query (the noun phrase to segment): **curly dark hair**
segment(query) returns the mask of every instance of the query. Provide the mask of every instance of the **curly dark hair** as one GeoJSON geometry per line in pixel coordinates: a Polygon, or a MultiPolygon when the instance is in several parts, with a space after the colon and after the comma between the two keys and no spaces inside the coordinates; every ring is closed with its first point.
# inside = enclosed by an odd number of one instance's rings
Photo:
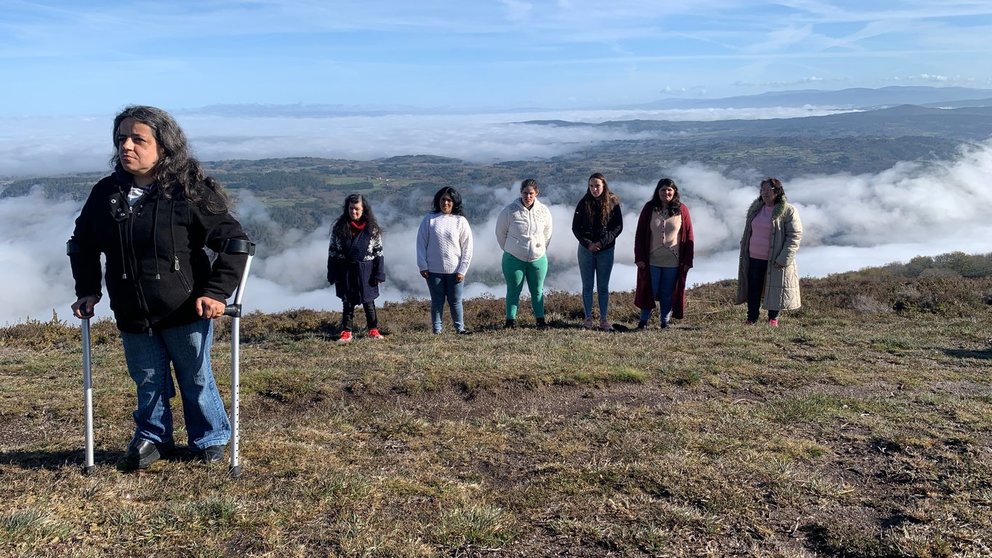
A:
{"type": "Polygon", "coordinates": [[[363,208],[363,213],[359,222],[365,222],[368,230],[374,236],[382,233],[375,217],[371,206],[366,198],[360,194],[354,193],[346,197],[343,203],[342,213],[332,227],[331,232],[332,236],[337,235],[344,237],[351,234],[349,229],[351,220],[349,211],[352,204],[361,204],[363,208]]]}
{"type": "Polygon", "coordinates": [[[667,206],[666,217],[670,217],[680,213],[681,209],[681,202],[679,193],[679,189],[675,181],[669,178],[661,178],[658,182],[648,203],[651,208],[655,210],[659,210],[666,209],[659,198],[659,193],[662,189],[669,188],[674,189],[674,195],[672,201],[667,206]]]}
{"type": "Polygon", "coordinates": [[[461,195],[453,187],[443,187],[435,193],[433,200],[433,212],[438,213],[442,213],[440,205],[441,198],[446,195],[451,198],[453,204],[451,214],[456,215],[464,215],[463,203],[461,195]]]}
{"type": "Polygon", "coordinates": [[[129,118],[148,126],[153,130],[161,155],[153,170],[155,181],[159,186],[162,197],[166,199],[185,198],[204,210],[214,214],[226,212],[230,204],[228,196],[222,186],[214,179],[204,174],[201,164],[193,155],[186,136],[174,118],[162,109],[149,106],[132,105],[124,108],[114,119],[112,134],[115,151],[110,163],[117,172],[126,172],[120,162],[120,142],[118,131],[121,123],[129,118]]]}

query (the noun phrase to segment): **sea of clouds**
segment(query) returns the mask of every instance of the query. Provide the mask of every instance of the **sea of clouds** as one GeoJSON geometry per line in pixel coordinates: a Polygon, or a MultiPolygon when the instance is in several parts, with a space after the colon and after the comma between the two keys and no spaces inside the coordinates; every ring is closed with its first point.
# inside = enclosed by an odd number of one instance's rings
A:
{"type": "MultiPolygon", "coordinates": [[[[957,157],[934,164],[900,163],[882,172],[862,175],[832,174],[793,179],[785,185],[790,201],[797,206],[806,230],[797,263],[802,276],[819,276],[954,251],[992,253],[992,224],[985,213],[992,204],[992,190],[984,186],[992,171],[992,142],[962,147],[957,157]]],[[[202,160],[296,156],[317,156],[363,159],[404,154],[436,154],[480,162],[554,156],[630,135],[618,130],[605,131],[591,127],[563,128],[522,124],[523,120],[550,118],[590,122],[635,118],[682,119],[808,115],[831,112],[806,108],[769,111],[654,111],[648,114],[625,111],[537,114],[443,115],[300,118],[236,118],[199,115],[179,118],[202,160]]],[[[68,318],[74,297],[65,246],[81,203],[44,197],[38,190],[28,195],[0,200],[0,281],[4,286],[0,325],[29,319],[68,318]]],[[[670,169],[691,212],[696,235],[695,267],[688,276],[691,284],[736,277],[738,247],[746,207],[757,197],[757,185],[703,166],[690,164],[670,169]]],[[[0,176],[38,176],[107,169],[111,115],[102,118],[4,119],[0,134],[0,176]]],[[[283,230],[279,249],[260,247],[244,299],[247,309],[270,312],[303,307],[338,311],[341,305],[324,281],[328,227],[335,214],[316,230],[283,230]]],[[[421,216],[386,207],[375,207],[385,232],[387,278],[380,301],[396,301],[429,296],[416,267],[414,240],[421,216]]],[[[546,285],[550,290],[576,292],[580,284],[576,263],[576,242],[570,231],[572,210],[584,191],[579,183],[573,200],[550,204],[556,230],[549,249],[550,269],[546,285]]],[[[504,286],[498,279],[500,253],[493,232],[499,203],[483,218],[472,222],[476,250],[466,285],[467,296],[504,296],[504,286]]],[[[651,195],[654,183],[609,183],[622,200],[626,228],[618,241],[610,289],[620,291],[634,289],[633,236],[638,210],[651,195]]],[[[257,222],[267,219],[266,208],[246,192],[237,198],[239,217],[257,222]]],[[[517,197],[518,184],[506,184],[494,193],[505,204],[517,197]]],[[[100,304],[96,316],[110,316],[107,304],[100,304]]]]}

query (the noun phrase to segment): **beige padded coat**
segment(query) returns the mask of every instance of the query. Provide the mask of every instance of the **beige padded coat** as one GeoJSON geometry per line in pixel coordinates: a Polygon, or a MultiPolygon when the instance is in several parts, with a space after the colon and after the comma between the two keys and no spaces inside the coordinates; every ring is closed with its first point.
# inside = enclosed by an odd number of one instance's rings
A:
{"type": "MultiPolygon", "coordinates": [[[[801,307],[799,278],[795,259],[803,233],[802,223],[794,206],[788,203],[783,196],[782,200],[776,204],[773,210],[769,262],[763,297],[763,308],[770,310],[792,310],[801,307]]],[[[762,207],[763,201],[759,198],[749,207],[740,246],[737,304],[747,303],[748,286],[747,281],[749,260],[748,253],[752,229],[751,222],[762,207]]]]}

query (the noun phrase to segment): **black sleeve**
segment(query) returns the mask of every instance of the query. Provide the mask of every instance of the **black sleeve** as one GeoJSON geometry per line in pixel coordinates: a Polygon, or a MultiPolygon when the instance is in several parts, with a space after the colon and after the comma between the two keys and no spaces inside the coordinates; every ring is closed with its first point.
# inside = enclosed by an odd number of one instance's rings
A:
{"type": "Polygon", "coordinates": [[[618,236],[620,235],[623,229],[622,209],[618,202],[612,209],[609,221],[603,233],[603,237],[602,242],[603,246],[608,246],[613,244],[618,236]]]}
{"type": "Polygon", "coordinates": [[[223,301],[230,297],[238,286],[247,261],[247,254],[228,254],[224,252],[226,241],[230,239],[249,240],[239,222],[227,211],[216,214],[210,213],[202,209],[194,207],[192,211],[204,231],[205,245],[217,254],[212,267],[210,277],[197,296],[205,296],[218,300],[223,301]]]}
{"type": "Polygon", "coordinates": [[[73,233],[67,244],[67,250],[74,282],[74,288],[77,299],[87,296],[100,296],[102,288],[102,271],[100,263],[100,251],[95,222],[95,208],[98,204],[100,183],[94,187],[75,222],[73,233]]]}

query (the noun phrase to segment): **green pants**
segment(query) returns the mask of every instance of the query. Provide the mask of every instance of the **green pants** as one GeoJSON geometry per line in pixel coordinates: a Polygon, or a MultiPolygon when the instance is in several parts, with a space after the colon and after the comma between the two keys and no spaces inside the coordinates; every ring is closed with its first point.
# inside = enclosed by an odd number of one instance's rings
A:
{"type": "Polygon", "coordinates": [[[548,270],[548,260],[546,254],[534,262],[525,262],[505,252],[502,258],[502,271],[507,285],[506,304],[506,319],[516,319],[520,296],[525,278],[531,295],[533,312],[536,319],[544,318],[543,284],[548,270]]]}

